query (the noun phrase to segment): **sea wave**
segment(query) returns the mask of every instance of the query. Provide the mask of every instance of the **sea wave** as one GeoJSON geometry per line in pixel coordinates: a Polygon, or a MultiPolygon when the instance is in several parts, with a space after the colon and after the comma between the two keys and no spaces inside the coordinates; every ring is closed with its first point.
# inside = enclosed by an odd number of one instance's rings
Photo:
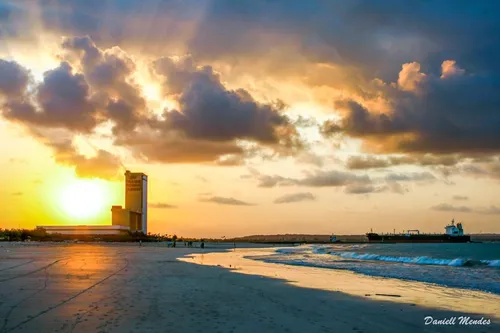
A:
{"type": "Polygon", "coordinates": [[[462,258],[445,259],[441,258],[434,258],[425,256],[411,257],[399,257],[389,256],[367,253],[345,252],[334,252],[332,251],[327,253],[329,254],[348,259],[365,260],[376,261],[395,262],[411,264],[430,265],[457,266],[483,266],[500,267],[500,260],[474,260],[462,258]]]}
{"type": "MultiPolygon", "coordinates": [[[[456,267],[485,266],[500,268],[500,260],[474,260],[463,258],[452,258],[448,259],[442,258],[435,258],[424,256],[411,257],[401,256],[391,256],[369,253],[362,253],[350,251],[332,251],[332,247],[313,247],[310,251],[315,254],[324,254],[336,256],[344,259],[348,259],[374,261],[393,262],[410,264],[425,265],[458,266],[456,267]]],[[[275,251],[282,254],[295,254],[307,252],[307,248],[282,248],[275,251]]]]}

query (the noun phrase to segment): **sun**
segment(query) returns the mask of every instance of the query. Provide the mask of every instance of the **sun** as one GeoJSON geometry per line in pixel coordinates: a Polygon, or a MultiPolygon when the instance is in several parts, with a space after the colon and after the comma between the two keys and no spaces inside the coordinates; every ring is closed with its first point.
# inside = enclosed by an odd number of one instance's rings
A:
{"type": "Polygon", "coordinates": [[[81,219],[93,217],[103,211],[108,201],[105,186],[96,181],[90,180],[77,180],[67,185],[61,189],[59,200],[62,209],[70,216],[74,218],[81,219]]]}

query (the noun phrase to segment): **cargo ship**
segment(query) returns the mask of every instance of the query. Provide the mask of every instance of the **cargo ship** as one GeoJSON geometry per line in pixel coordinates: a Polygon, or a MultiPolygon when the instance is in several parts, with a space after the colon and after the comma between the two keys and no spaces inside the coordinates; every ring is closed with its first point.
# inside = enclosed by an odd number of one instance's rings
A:
{"type": "Polygon", "coordinates": [[[470,242],[471,240],[469,235],[465,235],[462,223],[455,224],[454,218],[449,225],[445,226],[445,234],[426,234],[422,233],[418,230],[409,230],[405,233],[397,234],[396,233],[390,234],[380,234],[371,232],[366,234],[369,242],[378,243],[463,243],[470,242]]]}

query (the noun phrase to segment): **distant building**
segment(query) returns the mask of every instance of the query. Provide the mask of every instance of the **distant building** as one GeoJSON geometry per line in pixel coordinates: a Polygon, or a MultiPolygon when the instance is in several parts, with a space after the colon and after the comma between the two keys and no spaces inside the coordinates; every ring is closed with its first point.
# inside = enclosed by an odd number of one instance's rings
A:
{"type": "Polygon", "coordinates": [[[75,235],[87,236],[90,235],[124,235],[128,234],[129,228],[124,226],[112,225],[88,225],[74,226],[63,225],[59,226],[39,226],[36,228],[41,228],[45,230],[49,234],[75,235]]]}
{"type": "Polygon", "coordinates": [[[132,232],[139,231],[147,234],[147,193],[148,177],[143,173],[132,173],[127,170],[125,174],[125,207],[119,206],[112,206],[111,210],[112,212],[112,225],[117,225],[128,226],[132,232]]]}
{"type": "Polygon", "coordinates": [[[147,202],[148,178],[146,174],[142,173],[133,173],[127,170],[125,173],[125,207],[115,205],[111,207],[111,225],[89,225],[73,226],[69,225],[53,226],[37,226],[50,234],[77,235],[116,235],[127,234],[129,231],[134,232],[142,232],[147,235],[147,202]]]}

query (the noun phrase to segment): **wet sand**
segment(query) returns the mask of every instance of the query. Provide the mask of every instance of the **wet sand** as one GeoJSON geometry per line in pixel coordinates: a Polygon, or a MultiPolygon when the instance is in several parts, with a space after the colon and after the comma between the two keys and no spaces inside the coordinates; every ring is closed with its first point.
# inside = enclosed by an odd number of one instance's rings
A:
{"type": "MultiPolygon", "coordinates": [[[[223,259],[208,253],[214,249],[168,248],[156,244],[139,247],[135,244],[77,244],[55,245],[41,244],[21,245],[0,243],[0,332],[241,332],[481,332],[498,332],[500,327],[494,317],[490,326],[424,326],[424,317],[445,318],[467,315],[478,319],[477,303],[470,306],[476,313],[455,312],[427,303],[408,303],[376,297],[362,297],[350,292],[327,290],[317,285],[307,289],[298,281],[292,281],[275,265],[256,275],[248,274],[240,262],[234,271],[235,253],[226,253],[223,259]],[[194,253],[195,259],[176,259],[194,253]]],[[[354,275],[350,279],[355,286],[359,283],[354,275]]]]}

